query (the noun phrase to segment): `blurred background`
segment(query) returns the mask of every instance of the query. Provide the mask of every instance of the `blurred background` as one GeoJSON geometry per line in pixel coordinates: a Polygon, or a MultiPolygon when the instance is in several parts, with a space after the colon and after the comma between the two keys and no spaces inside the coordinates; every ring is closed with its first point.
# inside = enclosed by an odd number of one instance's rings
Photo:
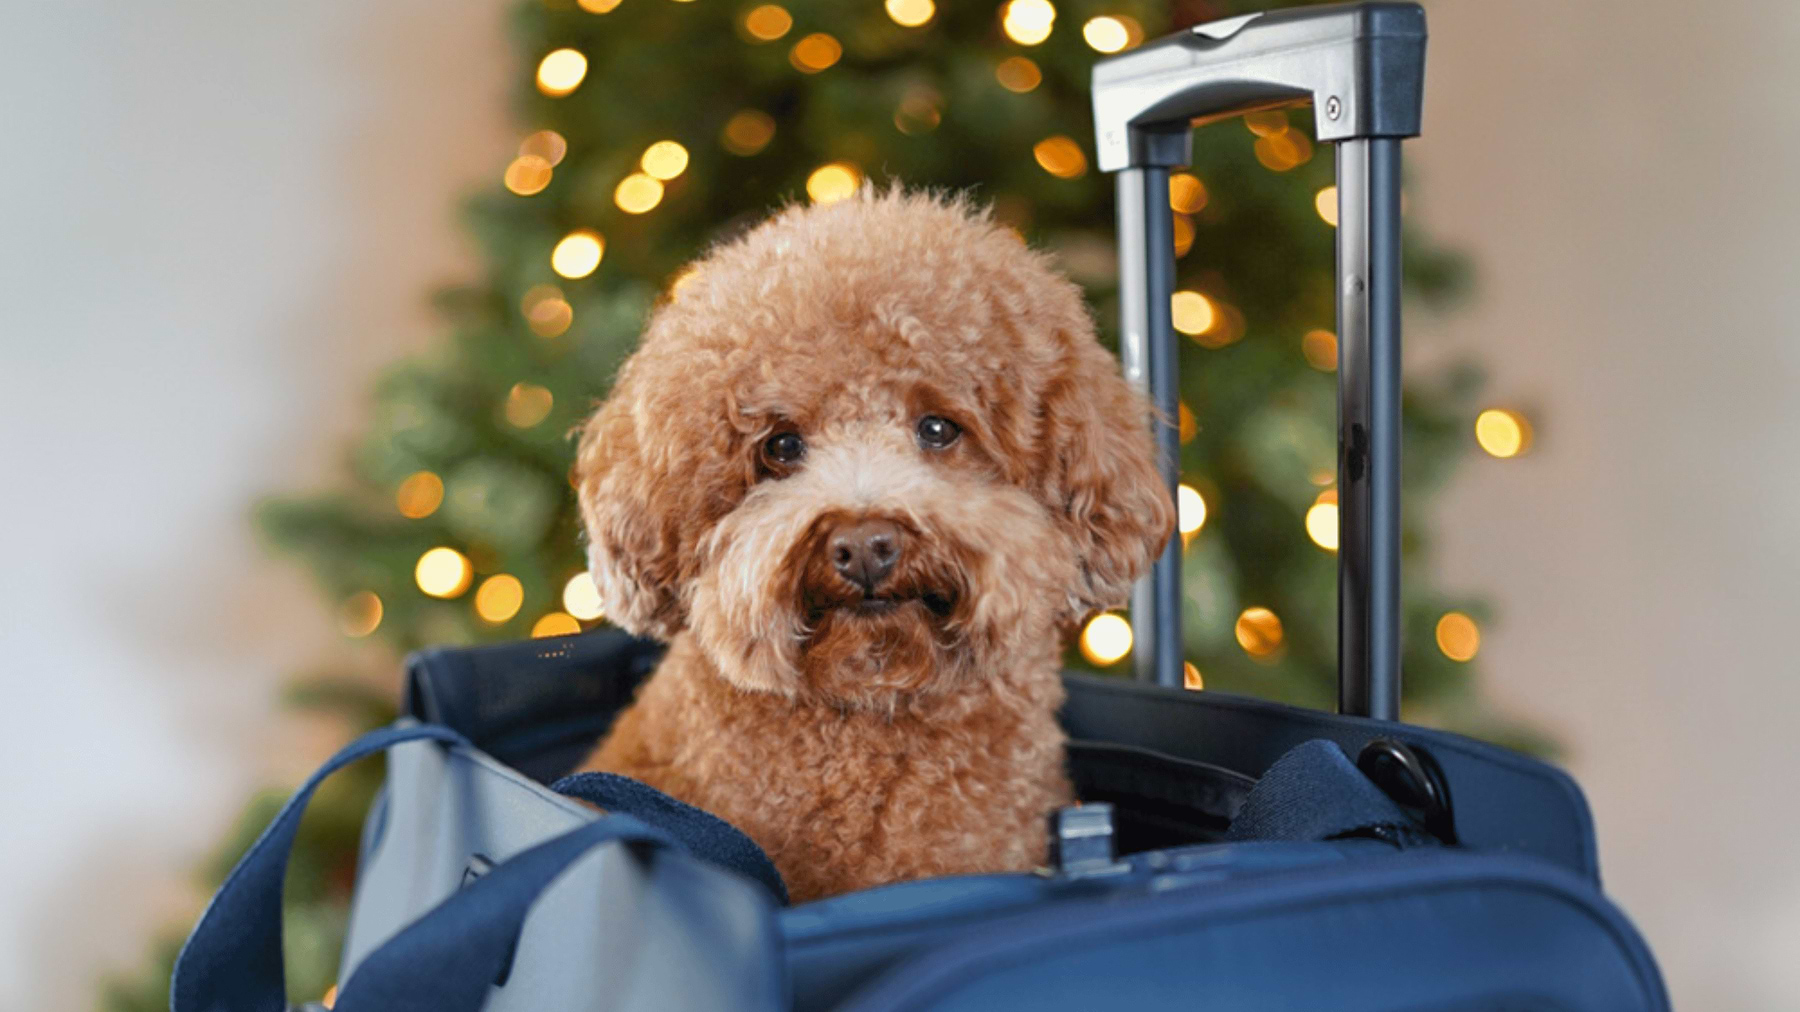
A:
{"type": "MultiPolygon", "coordinates": [[[[0,43],[7,159],[0,166],[1,519],[12,545],[0,590],[6,686],[0,771],[0,1009],[158,1008],[162,964],[267,806],[350,734],[391,708],[398,654],[419,643],[519,637],[596,625],[561,482],[566,431],[603,389],[652,300],[679,296],[680,265],[700,247],[786,199],[834,200],[865,177],[977,187],[1028,240],[1056,249],[1111,325],[1110,182],[1093,170],[1082,84],[1094,59],[1181,25],[1254,8],[1230,2],[792,3],[632,0],[140,5],[77,0],[16,10],[0,43]]],[[[1776,1],[1432,4],[1424,136],[1407,144],[1409,716],[1554,755],[1582,781],[1596,812],[1608,889],[1650,939],[1680,1008],[1773,1009],[1800,1002],[1800,882],[1788,723],[1800,700],[1788,615],[1800,598],[1799,476],[1800,356],[1788,306],[1799,212],[1800,119],[1767,97],[1799,88],[1800,8],[1776,1]]],[[[1196,134],[1194,168],[1176,187],[1185,377],[1191,684],[1315,704],[1328,697],[1331,551],[1330,157],[1301,112],[1219,123],[1196,134]]],[[[352,835],[375,770],[323,797],[291,885],[290,961],[298,989],[329,981],[352,835]]],[[[1092,626],[1071,664],[1123,671],[1129,625],[1092,626]]]]}

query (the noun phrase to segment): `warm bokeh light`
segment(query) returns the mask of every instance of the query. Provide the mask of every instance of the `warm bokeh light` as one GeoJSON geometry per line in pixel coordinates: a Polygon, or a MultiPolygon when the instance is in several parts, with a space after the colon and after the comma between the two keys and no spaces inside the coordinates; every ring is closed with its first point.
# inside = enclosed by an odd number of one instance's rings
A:
{"type": "Polygon", "coordinates": [[[604,251],[604,239],[592,230],[582,229],[569,234],[557,243],[552,252],[551,264],[554,271],[565,278],[578,279],[592,274],[601,261],[604,251]]]}
{"type": "Polygon", "coordinates": [[[473,576],[472,565],[466,556],[452,548],[440,546],[433,548],[422,554],[415,567],[415,580],[422,591],[431,596],[441,598],[454,598],[467,591],[473,576]]]}
{"type": "Polygon", "coordinates": [[[1266,657],[1278,650],[1283,641],[1284,633],[1280,619],[1268,607],[1254,606],[1244,610],[1236,620],[1234,632],[1238,643],[1246,652],[1255,657],[1266,657]]]}
{"type": "Polygon", "coordinates": [[[1222,348],[1243,338],[1246,328],[1246,321],[1241,311],[1228,303],[1212,301],[1213,319],[1211,325],[1205,329],[1190,335],[1197,344],[1209,349],[1222,348]]]}
{"type": "Polygon", "coordinates": [[[499,624],[511,619],[522,607],[524,594],[521,581],[512,575],[501,573],[488,578],[477,589],[474,601],[474,607],[479,617],[488,623],[499,624]]]}
{"type": "Polygon", "coordinates": [[[619,208],[629,214],[643,214],[656,207],[662,199],[665,190],[661,181],[647,174],[639,172],[627,175],[615,188],[614,201],[619,208]]]}
{"type": "Polygon", "coordinates": [[[1184,688],[1195,691],[1200,691],[1204,689],[1204,678],[1197,666],[1191,662],[1184,662],[1184,688]]]}
{"type": "Polygon", "coordinates": [[[1436,625],[1435,636],[1438,647],[1444,655],[1454,661],[1467,662],[1475,657],[1480,648],[1480,635],[1479,628],[1471,617],[1458,611],[1444,613],[1436,625]]]}
{"type": "Polygon", "coordinates": [[[380,625],[384,612],[382,601],[374,592],[365,590],[352,595],[340,605],[338,616],[340,629],[344,635],[354,638],[366,637],[375,631],[380,625]]]}
{"type": "Polygon", "coordinates": [[[842,45],[832,36],[825,33],[813,33],[799,40],[789,52],[790,64],[803,73],[818,73],[834,65],[842,57],[842,45]]]}
{"type": "Polygon", "coordinates": [[[598,14],[605,14],[619,6],[622,0],[578,0],[579,7],[587,12],[598,14]]]}
{"type": "Polygon", "coordinates": [[[1211,301],[1200,293],[1190,290],[1182,290],[1174,293],[1171,298],[1171,313],[1173,326],[1181,333],[1191,336],[1199,335],[1212,328],[1217,319],[1217,314],[1211,301]]]}
{"type": "Polygon", "coordinates": [[[568,580],[564,587],[561,598],[564,609],[570,614],[583,621],[593,621],[601,618],[603,614],[602,601],[590,573],[584,571],[576,574],[568,580]]]}
{"type": "Polygon", "coordinates": [[[534,427],[546,419],[553,408],[554,399],[551,391],[542,386],[521,382],[514,385],[509,392],[503,411],[506,421],[515,427],[523,429],[534,427]]]}
{"type": "Polygon", "coordinates": [[[1056,10],[1049,0],[1009,0],[1002,10],[1002,26],[1006,35],[1015,42],[1030,47],[1044,42],[1052,33],[1056,10]]]}
{"type": "Polygon", "coordinates": [[[787,34],[792,28],[793,20],[788,11],[782,7],[774,4],[764,4],[747,12],[742,21],[742,27],[747,36],[755,40],[764,42],[776,40],[787,34]]]}
{"type": "Polygon", "coordinates": [[[1002,61],[996,68],[996,78],[1002,86],[1016,93],[1026,93],[1036,88],[1042,82],[1042,74],[1036,63],[1024,56],[1015,56],[1002,61]]]}
{"type": "Polygon", "coordinates": [[[1303,133],[1288,129],[1281,132],[1258,138],[1254,146],[1254,152],[1259,162],[1272,171],[1285,172],[1303,164],[1311,158],[1313,151],[1311,142],[1303,133]]]}
{"type": "Polygon", "coordinates": [[[1192,219],[1184,214],[1173,214],[1171,218],[1174,255],[1178,258],[1184,257],[1192,248],[1196,237],[1196,230],[1192,219]]]}
{"type": "Polygon", "coordinates": [[[1108,16],[1100,16],[1089,19],[1083,27],[1083,36],[1090,48],[1105,54],[1117,53],[1125,49],[1131,43],[1130,34],[1124,23],[1118,17],[1108,16]]]}
{"type": "Polygon", "coordinates": [[[699,273],[698,268],[692,265],[688,265],[680,270],[670,283],[669,290],[669,296],[672,301],[678,299],[682,290],[696,279],[699,273]]]}
{"type": "Polygon", "coordinates": [[[575,90],[585,77],[588,67],[588,61],[582,53],[574,49],[562,48],[547,54],[539,64],[536,77],[538,87],[541,92],[552,97],[564,96],[575,90]]]}
{"type": "Polygon", "coordinates": [[[1337,368],[1338,342],[1334,332],[1322,329],[1314,329],[1303,335],[1301,343],[1303,355],[1309,365],[1317,370],[1329,372],[1337,368]]]}
{"type": "Polygon", "coordinates": [[[553,130],[541,130],[528,135],[520,144],[518,154],[522,156],[534,156],[542,159],[553,167],[561,163],[567,152],[567,143],[565,137],[553,130]]]}
{"type": "Polygon", "coordinates": [[[905,27],[917,27],[928,23],[935,14],[935,5],[933,0],[886,0],[885,9],[891,19],[898,24],[905,27]]]}
{"type": "Polygon", "coordinates": [[[673,180],[685,171],[689,163],[689,153],[684,146],[672,140],[663,140],[649,146],[639,162],[644,172],[658,180],[673,180]]]}
{"type": "Polygon", "coordinates": [[[1336,227],[1338,223],[1338,192],[1335,184],[1320,189],[1315,196],[1314,204],[1316,212],[1329,226],[1336,227]]]}
{"type": "Polygon", "coordinates": [[[1319,494],[1307,511],[1304,519],[1306,531],[1310,539],[1321,548],[1334,553],[1339,549],[1339,511],[1337,490],[1327,489],[1319,494]]]}
{"type": "Polygon", "coordinates": [[[1184,214],[1194,214],[1204,208],[1208,199],[1208,194],[1203,182],[1197,176],[1187,172],[1172,173],[1169,179],[1170,205],[1173,211],[1184,214]]]}
{"type": "Polygon", "coordinates": [[[1195,488],[1182,483],[1177,490],[1178,522],[1179,531],[1185,538],[1194,535],[1203,527],[1207,517],[1207,507],[1203,497],[1195,488]]]}
{"type": "Polygon", "coordinates": [[[1485,452],[1497,458],[1510,458],[1525,452],[1531,444],[1532,432],[1530,425],[1522,415],[1508,409],[1492,408],[1481,412],[1476,419],[1475,432],[1478,443],[1485,452]]]}
{"type": "Polygon", "coordinates": [[[1053,176],[1064,179],[1073,179],[1084,175],[1087,169],[1087,159],[1080,145],[1067,135],[1056,135],[1038,142],[1033,149],[1034,156],[1039,165],[1053,176]]]}
{"type": "Polygon", "coordinates": [[[729,152],[742,156],[749,156],[760,152],[772,140],[777,126],[772,117],[758,110],[747,109],[734,114],[722,130],[721,143],[729,152]]]}
{"type": "Polygon", "coordinates": [[[811,173],[806,181],[806,190],[813,201],[822,204],[838,201],[854,194],[861,181],[861,173],[855,166],[840,162],[822,166],[811,173]]]}
{"type": "Polygon", "coordinates": [[[1114,664],[1130,652],[1133,641],[1133,634],[1130,624],[1121,616],[1111,613],[1101,613],[1090,620],[1080,636],[1079,645],[1084,656],[1092,663],[1103,666],[1114,664]]]}
{"type": "Polygon", "coordinates": [[[573,312],[571,305],[557,286],[545,284],[534,286],[526,292],[521,301],[521,311],[530,329],[540,337],[554,338],[567,331],[572,324],[573,312]]]}
{"type": "Polygon", "coordinates": [[[1244,124],[1251,133],[1259,137],[1269,137],[1285,132],[1291,128],[1286,111],[1279,109],[1265,109],[1244,114],[1243,119],[1244,124]]]}
{"type": "Polygon", "coordinates": [[[1178,402],[1178,436],[1180,444],[1185,445],[1190,442],[1197,436],[1198,430],[1197,420],[1192,411],[1185,402],[1178,402]]]}
{"type": "Polygon", "coordinates": [[[922,87],[911,90],[902,100],[894,116],[895,128],[908,135],[916,135],[934,130],[941,123],[941,96],[932,89],[922,87]]]}
{"type": "Polygon", "coordinates": [[[559,611],[549,613],[543,616],[534,623],[530,635],[534,638],[541,638],[576,634],[582,631],[580,622],[571,615],[559,611]]]}
{"type": "Polygon", "coordinates": [[[444,485],[440,478],[432,471],[418,471],[406,478],[400,485],[396,494],[396,505],[400,513],[407,518],[418,519],[427,517],[434,513],[441,504],[444,494],[444,485]]]}
{"type": "Polygon", "coordinates": [[[540,192],[547,187],[552,178],[552,167],[549,161],[537,155],[520,155],[510,163],[504,173],[503,181],[508,191],[521,196],[529,196],[540,192]]]}

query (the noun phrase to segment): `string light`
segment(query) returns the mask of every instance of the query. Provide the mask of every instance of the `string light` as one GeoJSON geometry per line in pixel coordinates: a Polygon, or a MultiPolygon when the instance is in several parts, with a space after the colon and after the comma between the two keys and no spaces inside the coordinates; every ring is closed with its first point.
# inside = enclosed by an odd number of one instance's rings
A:
{"type": "Polygon", "coordinates": [[[556,285],[542,284],[528,289],[521,301],[521,311],[533,333],[545,338],[554,338],[567,331],[572,323],[573,308],[556,285]]]}
{"type": "Polygon", "coordinates": [[[1268,607],[1254,606],[1244,610],[1236,620],[1234,634],[1240,646],[1253,657],[1266,657],[1278,650],[1283,642],[1284,632],[1280,619],[1268,607]]]}
{"type": "Polygon", "coordinates": [[[1006,35],[1019,45],[1032,46],[1042,43],[1051,35],[1057,11],[1048,0],[1010,0],[1003,8],[1002,26],[1006,35]]]}
{"type": "Polygon", "coordinates": [[[474,607],[479,617],[488,623],[497,624],[505,622],[517,614],[523,603],[523,586],[515,576],[502,573],[485,579],[475,593],[474,607]]]}
{"type": "Polygon", "coordinates": [[[743,31],[755,41],[762,42],[774,41],[786,35],[792,29],[793,19],[787,10],[775,4],[764,4],[747,12],[742,22],[743,31]]]}
{"type": "Polygon", "coordinates": [[[640,161],[641,167],[645,173],[658,180],[668,181],[679,177],[689,165],[689,153],[683,145],[671,140],[665,140],[654,143],[647,148],[640,161]]]}
{"type": "Polygon", "coordinates": [[[1184,688],[1195,691],[1200,691],[1204,689],[1204,681],[1201,671],[1191,662],[1184,662],[1184,688]]]}
{"type": "Polygon", "coordinates": [[[1285,132],[1291,127],[1285,111],[1280,109],[1265,109],[1244,114],[1243,121],[1247,129],[1254,135],[1260,137],[1269,137],[1285,132]]]}
{"type": "Polygon", "coordinates": [[[1204,208],[1208,200],[1208,193],[1204,184],[1197,176],[1187,172],[1173,173],[1169,179],[1170,206],[1173,211],[1184,214],[1195,214],[1204,208]]]}
{"type": "Polygon", "coordinates": [[[1114,664],[1130,652],[1133,641],[1133,632],[1127,620],[1115,613],[1101,613],[1088,622],[1079,639],[1080,649],[1090,662],[1102,666],[1114,664]]]}
{"type": "Polygon", "coordinates": [[[528,135],[520,144],[518,154],[522,156],[534,156],[542,159],[553,167],[561,163],[567,152],[567,143],[565,137],[553,130],[541,130],[528,135]]]}
{"type": "Polygon", "coordinates": [[[1171,315],[1175,329],[1188,336],[1197,336],[1212,328],[1218,317],[1212,302],[1206,296],[1191,290],[1182,290],[1174,293],[1171,298],[1171,315]]]}
{"type": "Polygon", "coordinates": [[[343,602],[339,610],[339,626],[344,635],[353,638],[362,638],[368,636],[378,628],[383,617],[383,605],[380,598],[374,592],[365,590],[352,595],[343,602]]]}
{"type": "Polygon", "coordinates": [[[1074,179],[1084,175],[1087,169],[1087,162],[1084,152],[1078,143],[1066,135],[1056,135],[1038,142],[1033,149],[1034,158],[1045,171],[1060,179],[1074,179]]]}
{"type": "Polygon", "coordinates": [[[1471,617],[1461,612],[1452,611],[1444,614],[1438,621],[1435,631],[1436,642],[1442,654],[1454,661],[1467,662],[1475,657],[1480,648],[1480,635],[1479,628],[1471,617]]]}
{"type": "Polygon", "coordinates": [[[437,475],[429,471],[418,471],[401,482],[396,494],[396,506],[402,515],[411,519],[421,519],[429,516],[437,510],[444,496],[444,485],[437,475]]]}
{"type": "Polygon", "coordinates": [[[1320,493],[1305,514],[1304,523],[1307,534],[1314,543],[1326,551],[1335,552],[1339,550],[1339,518],[1338,495],[1336,489],[1326,489],[1320,493]]]}
{"type": "Polygon", "coordinates": [[[553,174],[549,161],[537,155],[520,155],[510,163],[504,173],[503,182],[507,189],[516,195],[529,196],[540,192],[548,186],[553,174]]]}
{"type": "Polygon", "coordinates": [[[813,33],[799,40],[789,52],[790,64],[803,73],[818,73],[834,65],[842,57],[842,46],[834,37],[825,33],[813,33]]]}
{"type": "Polygon", "coordinates": [[[1190,442],[1197,436],[1198,428],[1196,417],[1185,402],[1178,402],[1178,435],[1180,444],[1185,445],[1190,442]]]}
{"type": "Polygon", "coordinates": [[[1192,248],[1196,237],[1196,231],[1192,220],[1189,216],[1182,214],[1173,214],[1171,220],[1174,255],[1178,258],[1185,256],[1192,248]]]}
{"type": "Polygon", "coordinates": [[[1336,335],[1330,331],[1322,329],[1314,329],[1303,335],[1301,343],[1303,355],[1309,365],[1317,370],[1327,372],[1335,371],[1337,364],[1338,345],[1336,335]]]}
{"type": "Polygon", "coordinates": [[[557,243],[552,252],[551,265],[556,273],[568,279],[579,279],[593,273],[601,261],[604,251],[604,239],[592,230],[582,229],[570,233],[557,243]]]}
{"type": "Polygon", "coordinates": [[[615,204],[628,214],[640,214],[648,212],[659,204],[664,194],[664,188],[661,181],[645,173],[635,172],[626,176],[615,189],[614,196],[615,204]]]}
{"type": "Polygon", "coordinates": [[[747,109],[734,114],[722,130],[721,143],[731,153],[742,156],[749,156],[760,152],[772,140],[777,126],[772,118],[759,110],[747,109]]]}
{"type": "Polygon", "coordinates": [[[672,301],[679,298],[681,291],[698,277],[699,272],[698,268],[692,265],[688,265],[680,270],[669,285],[669,296],[672,301]]]}
{"type": "Polygon", "coordinates": [[[1229,304],[1221,302],[1213,302],[1214,318],[1211,326],[1195,334],[1190,335],[1195,342],[1208,349],[1216,349],[1224,347],[1242,338],[1245,332],[1246,322],[1240,310],[1229,304]]]}
{"type": "Polygon", "coordinates": [[[603,617],[603,607],[600,595],[590,573],[584,571],[576,574],[569,579],[564,587],[561,599],[565,610],[575,618],[585,621],[594,621],[603,617]]]}
{"type": "Polygon", "coordinates": [[[935,14],[935,5],[933,0],[885,0],[885,10],[894,22],[904,27],[919,27],[929,22],[935,14]]]}
{"type": "Polygon", "coordinates": [[[1042,81],[1042,74],[1036,63],[1024,56],[1014,56],[1002,61],[996,68],[996,78],[1002,86],[1015,93],[1027,93],[1036,88],[1042,81]]]}
{"type": "Polygon", "coordinates": [[[440,546],[430,549],[421,556],[415,567],[415,580],[420,589],[430,596],[449,599],[459,596],[467,590],[472,580],[473,570],[469,559],[455,549],[440,546]]]}
{"type": "Polygon", "coordinates": [[[538,89],[550,97],[561,97],[569,94],[577,88],[585,77],[588,67],[588,61],[582,53],[569,47],[553,51],[545,56],[538,65],[536,77],[538,89]]]}
{"type": "Polygon", "coordinates": [[[1102,53],[1110,54],[1122,51],[1130,44],[1130,34],[1124,24],[1119,18],[1111,16],[1100,16],[1089,19],[1083,27],[1083,36],[1090,48],[1102,53]]]}
{"type": "Polygon", "coordinates": [[[1528,449],[1532,440],[1532,428],[1522,415],[1507,409],[1492,408],[1482,411],[1476,419],[1475,430],[1477,442],[1484,451],[1496,458],[1508,458],[1520,455],[1528,449]]]}
{"type": "Polygon", "coordinates": [[[1319,190],[1315,196],[1314,205],[1316,211],[1322,220],[1332,227],[1336,227],[1338,222],[1338,193],[1335,185],[1330,185],[1319,190]]]}
{"type": "Polygon", "coordinates": [[[854,194],[861,181],[861,173],[855,166],[843,161],[822,166],[810,173],[806,183],[807,192],[814,202],[821,204],[836,202],[854,194]]]}
{"type": "Polygon", "coordinates": [[[1204,498],[1197,490],[1186,484],[1180,484],[1177,489],[1178,527],[1185,540],[1190,538],[1201,530],[1207,518],[1207,508],[1204,498]]]}
{"type": "Polygon", "coordinates": [[[533,625],[530,635],[534,638],[542,638],[576,634],[581,631],[581,625],[574,617],[563,612],[550,612],[543,616],[533,625]]]}
{"type": "Polygon", "coordinates": [[[894,122],[897,129],[906,134],[913,135],[935,129],[941,121],[941,96],[929,88],[918,88],[910,91],[902,101],[894,116],[894,122]]]}
{"type": "Polygon", "coordinates": [[[1259,137],[1254,146],[1254,152],[1259,162],[1272,171],[1285,172],[1305,163],[1312,157],[1312,143],[1305,135],[1290,129],[1285,129],[1279,133],[1259,137]]]}
{"type": "Polygon", "coordinates": [[[522,382],[514,385],[509,392],[503,411],[506,421],[517,428],[526,429],[536,426],[548,416],[553,408],[554,398],[552,392],[543,386],[522,382]]]}
{"type": "Polygon", "coordinates": [[[620,5],[621,0],[578,0],[579,6],[584,10],[596,14],[603,14],[608,13],[620,5]]]}

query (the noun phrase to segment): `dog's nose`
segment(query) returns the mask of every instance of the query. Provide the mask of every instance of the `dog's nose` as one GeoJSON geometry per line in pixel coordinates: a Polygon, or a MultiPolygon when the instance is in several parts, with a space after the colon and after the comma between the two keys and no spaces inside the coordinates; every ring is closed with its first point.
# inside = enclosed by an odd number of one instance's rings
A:
{"type": "Polygon", "coordinates": [[[867,519],[839,529],[831,537],[828,548],[835,569],[847,579],[861,587],[865,594],[871,593],[893,571],[901,553],[902,536],[899,526],[887,520],[867,519]]]}

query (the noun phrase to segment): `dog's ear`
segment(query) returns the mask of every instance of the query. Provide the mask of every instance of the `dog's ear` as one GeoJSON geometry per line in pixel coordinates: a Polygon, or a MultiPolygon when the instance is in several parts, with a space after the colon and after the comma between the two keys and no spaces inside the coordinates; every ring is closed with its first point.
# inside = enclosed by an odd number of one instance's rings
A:
{"type": "Polygon", "coordinates": [[[1146,398],[1123,380],[1116,360],[1087,333],[1068,338],[1062,363],[1054,370],[1041,395],[1041,468],[1046,502],[1063,527],[1077,557],[1078,573],[1065,620],[1075,623],[1091,612],[1125,605],[1133,582],[1147,571],[1174,531],[1175,509],[1156,465],[1149,429],[1150,408],[1146,398]]]}
{"type": "Polygon", "coordinates": [[[671,362],[642,351],[624,366],[607,401],[583,427],[571,480],[577,493],[588,542],[589,566],[608,620],[637,635],[667,640],[687,624],[686,588],[698,568],[699,543],[708,529],[741,499],[749,479],[731,441],[736,434],[723,418],[710,418],[712,406],[689,385],[671,380],[671,362]]]}

